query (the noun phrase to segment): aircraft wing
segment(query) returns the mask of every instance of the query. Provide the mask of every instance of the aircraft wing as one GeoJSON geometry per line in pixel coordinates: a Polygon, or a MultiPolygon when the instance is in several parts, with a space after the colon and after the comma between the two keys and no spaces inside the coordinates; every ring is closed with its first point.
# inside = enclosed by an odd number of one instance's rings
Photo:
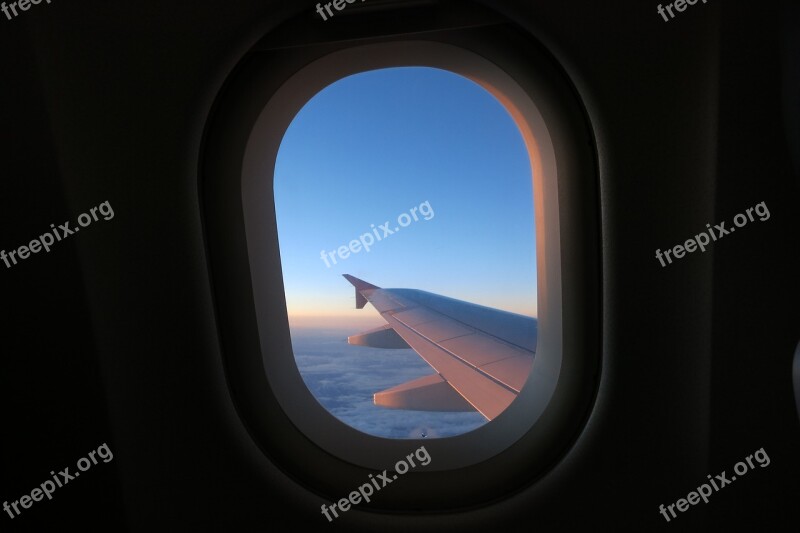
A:
{"type": "Polygon", "coordinates": [[[537,329],[536,319],[413,289],[383,289],[345,273],[345,278],[355,287],[357,308],[361,310],[369,301],[387,322],[385,326],[348,338],[349,344],[385,348],[413,348],[438,374],[423,377],[375,394],[375,404],[390,408],[441,411],[461,411],[476,410],[489,420],[493,419],[515,399],[525,383],[532,367],[536,347],[537,329]]]}

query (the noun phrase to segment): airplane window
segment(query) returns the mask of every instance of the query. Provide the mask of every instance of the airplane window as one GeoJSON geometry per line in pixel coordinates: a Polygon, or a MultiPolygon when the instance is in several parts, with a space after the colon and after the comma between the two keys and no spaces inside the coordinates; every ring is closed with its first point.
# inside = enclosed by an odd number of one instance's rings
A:
{"type": "Polygon", "coordinates": [[[534,362],[537,337],[537,268],[531,159],[522,133],[507,107],[481,85],[452,71],[436,68],[409,66],[377,69],[346,76],[315,94],[293,118],[280,144],[274,170],[274,203],[293,358],[306,386],[321,405],[336,418],[363,433],[386,438],[443,438],[470,432],[499,416],[520,394],[534,362]]]}
{"type": "Polygon", "coordinates": [[[557,64],[535,44],[521,50],[505,32],[493,26],[477,30],[502,44],[499,48],[477,39],[480,52],[450,43],[413,38],[382,42],[333,42],[323,47],[296,47],[281,40],[262,42],[236,69],[220,96],[208,128],[203,161],[205,220],[225,372],[238,410],[257,443],[313,486],[331,457],[343,468],[384,468],[409,446],[424,443],[437,460],[426,468],[438,472],[480,464],[482,479],[497,489],[517,474],[495,467],[505,454],[522,454],[531,471],[543,472],[576,435],[593,400],[598,376],[598,284],[596,173],[592,136],[576,93],[557,64]]]}

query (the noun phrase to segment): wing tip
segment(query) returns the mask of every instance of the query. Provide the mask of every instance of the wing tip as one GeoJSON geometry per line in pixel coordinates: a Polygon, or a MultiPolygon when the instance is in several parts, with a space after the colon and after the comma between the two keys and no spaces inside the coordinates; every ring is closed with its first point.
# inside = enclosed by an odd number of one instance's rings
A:
{"type": "Polygon", "coordinates": [[[363,291],[378,289],[380,288],[353,276],[348,274],[343,274],[343,277],[354,286],[356,299],[356,309],[362,309],[368,301],[367,296],[363,291]]]}
{"type": "Polygon", "coordinates": [[[349,274],[343,274],[343,277],[349,282],[358,290],[378,289],[381,287],[378,287],[365,281],[355,277],[349,274]]]}

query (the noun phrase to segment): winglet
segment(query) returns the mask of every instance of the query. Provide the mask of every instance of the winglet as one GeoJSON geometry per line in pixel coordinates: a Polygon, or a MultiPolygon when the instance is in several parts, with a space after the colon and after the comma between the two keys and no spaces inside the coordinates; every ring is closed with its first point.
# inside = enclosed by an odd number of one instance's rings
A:
{"type": "Polygon", "coordinates": [[[348,274],[343,274],[343,277],[349,281],[357,290],[377,289],[381,288],[348,274]]]}
{"type": "Polygon", "coordinates": [[[368,300],[362,291],[379,289],[381,288],[348,274],[343,274],[343,277],[349,281],[355,288],[356,298],[356,308],[361,309],[365,306],[368,300]]]}

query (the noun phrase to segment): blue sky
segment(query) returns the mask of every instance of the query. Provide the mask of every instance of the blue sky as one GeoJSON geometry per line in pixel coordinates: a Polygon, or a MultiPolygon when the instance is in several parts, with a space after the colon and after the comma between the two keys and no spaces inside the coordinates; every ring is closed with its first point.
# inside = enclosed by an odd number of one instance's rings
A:
{"type": "Polygon", "coordinates": [[[536,316],[536,287],[533,202],[530,164],[521,134],[503,106],[480,86],[454,73],[428,68],[399,68],[367,72],[346,78],[322,90],[299,113],[285,134],[276,162],[275,197],[281,257],[295,360],[304,381],[315,397],[334,416],[367,434],[395,438],[451,436],[469,431],[486,423],[479,413],[441,413],[383,409],[373,404],[372,394],[435,371],[412,350],[384,350],[348,345],[346,337],[385,323],[372,306],[356,311],[353,287],[340,275],[346,272],[385,288],[414,288],[509,311],[536,316]],[[360,238],[372,248],[332,260],[330,253],[360,238]],[[388,222],[389,235],[379,228],[388,222]]]}
{"type": "Polygon", "coordinates": [[[344,78],[320,92],[301,110],[285,134],[276,163],[275,196],[283,273],[290,319],[295,326],[381,325],[382,321],[373,309],[354,310],[353,289],[340,275],[347,272],[379,286],[415,288],[535,317],[536,307],[536,282],[531,169],[523,139],[510,116],[495,98],[472,81],[443,70],[413,67],[372,71],[344,78]],[[331,252],[388,221],[393,232],[399,216],[426,201],[430,207],[430,220],[419,219],[370,247],[328,266],[321,256],[323,250],[331,252]]]}

